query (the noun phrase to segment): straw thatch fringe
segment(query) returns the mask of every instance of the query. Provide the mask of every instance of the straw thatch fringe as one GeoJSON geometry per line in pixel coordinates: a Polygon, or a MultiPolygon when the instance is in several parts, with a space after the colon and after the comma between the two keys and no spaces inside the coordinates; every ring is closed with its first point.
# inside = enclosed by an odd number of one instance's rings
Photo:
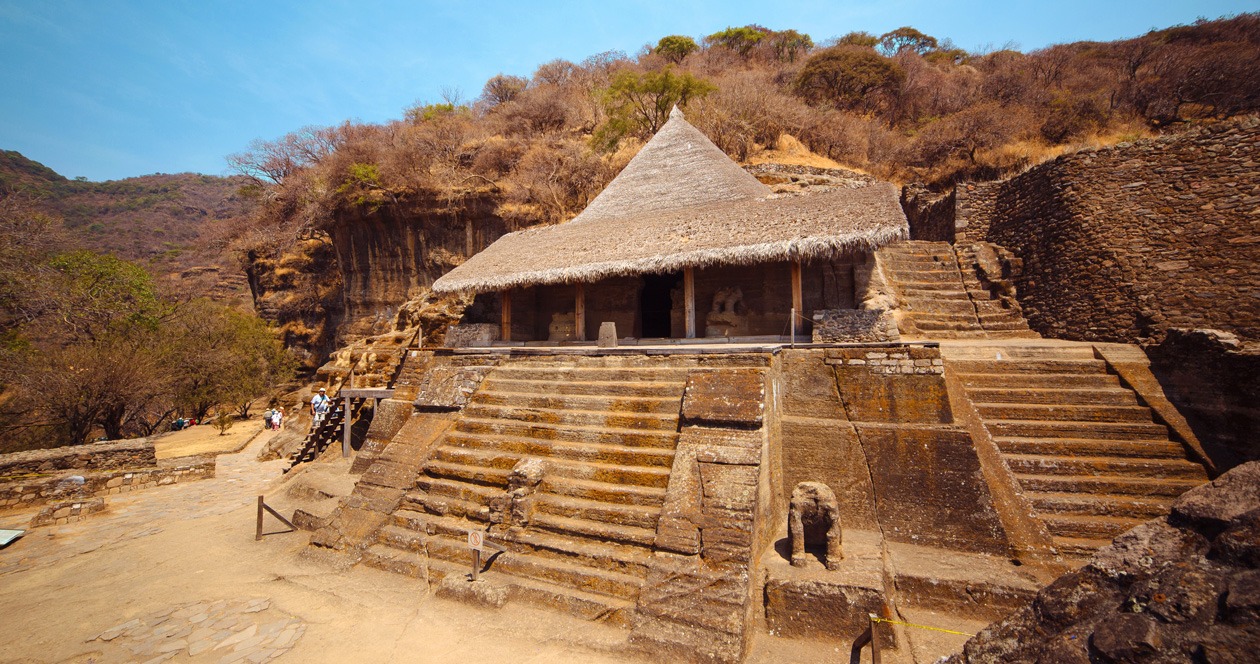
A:
{"type": "Polygon", "coordinates": [[[778,197],[734,163],[677,113],[581,215],[569,223],[509,233],[432,284],[439,294],[461,291],[484,292],[544,284],[592,282],[619,276],[672,272],[690,268],[832,258],[844,253],[869,252],[887,243],[908,237],[908,223],[901,208],[896,187],[886,182],[803,196],[778,197]]]}

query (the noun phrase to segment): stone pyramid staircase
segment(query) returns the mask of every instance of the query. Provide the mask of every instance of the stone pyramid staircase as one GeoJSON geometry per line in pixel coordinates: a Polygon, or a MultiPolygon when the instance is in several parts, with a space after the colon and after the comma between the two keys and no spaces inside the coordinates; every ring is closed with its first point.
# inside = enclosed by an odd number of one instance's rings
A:
{"type": "Polygon", "coordinates": [[[511,595],[567,609],[588,619],[627,625],[645,576],[678,438],[678,416],[688,368],[666,365],[647,357],[574,357],[514,360],[492,370],[449,430],[434,446],[415,488],[407,493],[364,561],[395,570],[400,557],[414,556],[416,573],[426,564],[431,580],[470,573],[471,553],[465,542],[468,530],[486,531],[486,539],[507,549],[491,558],[483,578],[507,585],[511,595]],[[533,504],[526,520],[505,515],[503,505],[508,502],[509,478],[517,464],[526,459],[541,460],[545,468],[541,482],[527,500],[533,504]],[[427,551],[427,562],[417,553],[427,551]]]}
{"type": "Polygon", "coordinates": [[[1090,555],[1119,534],[1147,520],[1166,513],[1179,495],[1209,479],[1202,465],[1188,459],[1184,445],[1170,437],[1169,427],[1155,421],[1151,410],[1097,358],[1090,343],[1030,344],[1024,345],[942,346],[947,371],[957,375],[1027,500],[1050,532],[1061,554],[1079,557],[1090,555]]]}
{"type": "Polygon", "coordinates": [[[974,252],[969,248],[956,248],[945,242],[905,241],[884,246],[878,252],[878,259],[885,275],[896,290],[900,300],[899,326],[903,335],[942,338],[1036,337],[1015,304],[994,295],[977,273],[974,252]]]}

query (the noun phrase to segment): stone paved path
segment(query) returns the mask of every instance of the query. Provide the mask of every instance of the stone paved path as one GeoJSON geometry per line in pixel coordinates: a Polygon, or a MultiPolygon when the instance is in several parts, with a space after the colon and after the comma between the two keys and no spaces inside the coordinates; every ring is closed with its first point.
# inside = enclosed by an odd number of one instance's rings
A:
{"type": "MultiPolygon", "coordinates": [[[[488,611],[432,597],[420,582],[361,567],[342,572],[305,556],[306,533],[273,534],[254,542],[255,497],[262,495],[283,514],[292,510],[280,480],[285,461],[256,462],[256,455],[272,434],[264,432],[240,453],[219,456],[216,478],[108,497],[107,511],[75,523],[33,529],[0,553],[0,620],[5,638],[0,664],[144,662],[358,662],[432,662],[511,661],[515,663],[619,662],[628,660],[611,652],[625,635],[552,613],[519,607],[488,611]]],[[[0,528],[26,528],[33,511],[0,515],[0,528]]],[[[284,526],[268,518],[266,531],[279,532],[284,526]]]]}

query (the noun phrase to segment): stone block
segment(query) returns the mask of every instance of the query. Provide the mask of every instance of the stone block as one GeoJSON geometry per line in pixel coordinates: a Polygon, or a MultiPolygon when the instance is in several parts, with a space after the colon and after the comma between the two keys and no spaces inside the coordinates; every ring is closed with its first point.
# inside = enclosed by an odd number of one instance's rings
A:
{"type": "Polygon", "coordinates": [[[764,372],[753,369],[692,371],[688,376],[682,407],[682,420],[684,424],[751,429],[761,428],[764,406],[764,372]]]}
{"type": "Polygon", "coordinates": [[[767,626],[775,636],[794,638],[821,638],[853,641],[870,625],[869,614],[885,615],[887,611],[882,593],[877,589],[821,579],[770,579],[765,586],[765,602],[767,626]]]}
{"type": "Polygon", "coordinates": [[[500,338],[500,330],[498,325],[489,323],[475,323],[473,324],[453,325],[448,327],[444,343],[446,347],[452,348],[463,347],[480,347],[489,346],[500,338]]]}
{"type": "Polygon", "coordinates": [[[601,348],[613,348],[617,347],[617,334],[615,322],[601,322],[598,335],[597,345],[601,348]]]}

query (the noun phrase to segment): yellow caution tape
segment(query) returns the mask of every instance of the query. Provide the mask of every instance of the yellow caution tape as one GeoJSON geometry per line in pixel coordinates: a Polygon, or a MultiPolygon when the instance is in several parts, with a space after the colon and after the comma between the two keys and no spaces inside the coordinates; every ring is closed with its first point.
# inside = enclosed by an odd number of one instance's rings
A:
{"type": "Polygon", "coordinates": [[[887,619],[872,617],[872,622],[884,623],[901,625],[909,627],[934,631],[965,636],[974,637],[975,634],[923,625],[887,619]]]}

